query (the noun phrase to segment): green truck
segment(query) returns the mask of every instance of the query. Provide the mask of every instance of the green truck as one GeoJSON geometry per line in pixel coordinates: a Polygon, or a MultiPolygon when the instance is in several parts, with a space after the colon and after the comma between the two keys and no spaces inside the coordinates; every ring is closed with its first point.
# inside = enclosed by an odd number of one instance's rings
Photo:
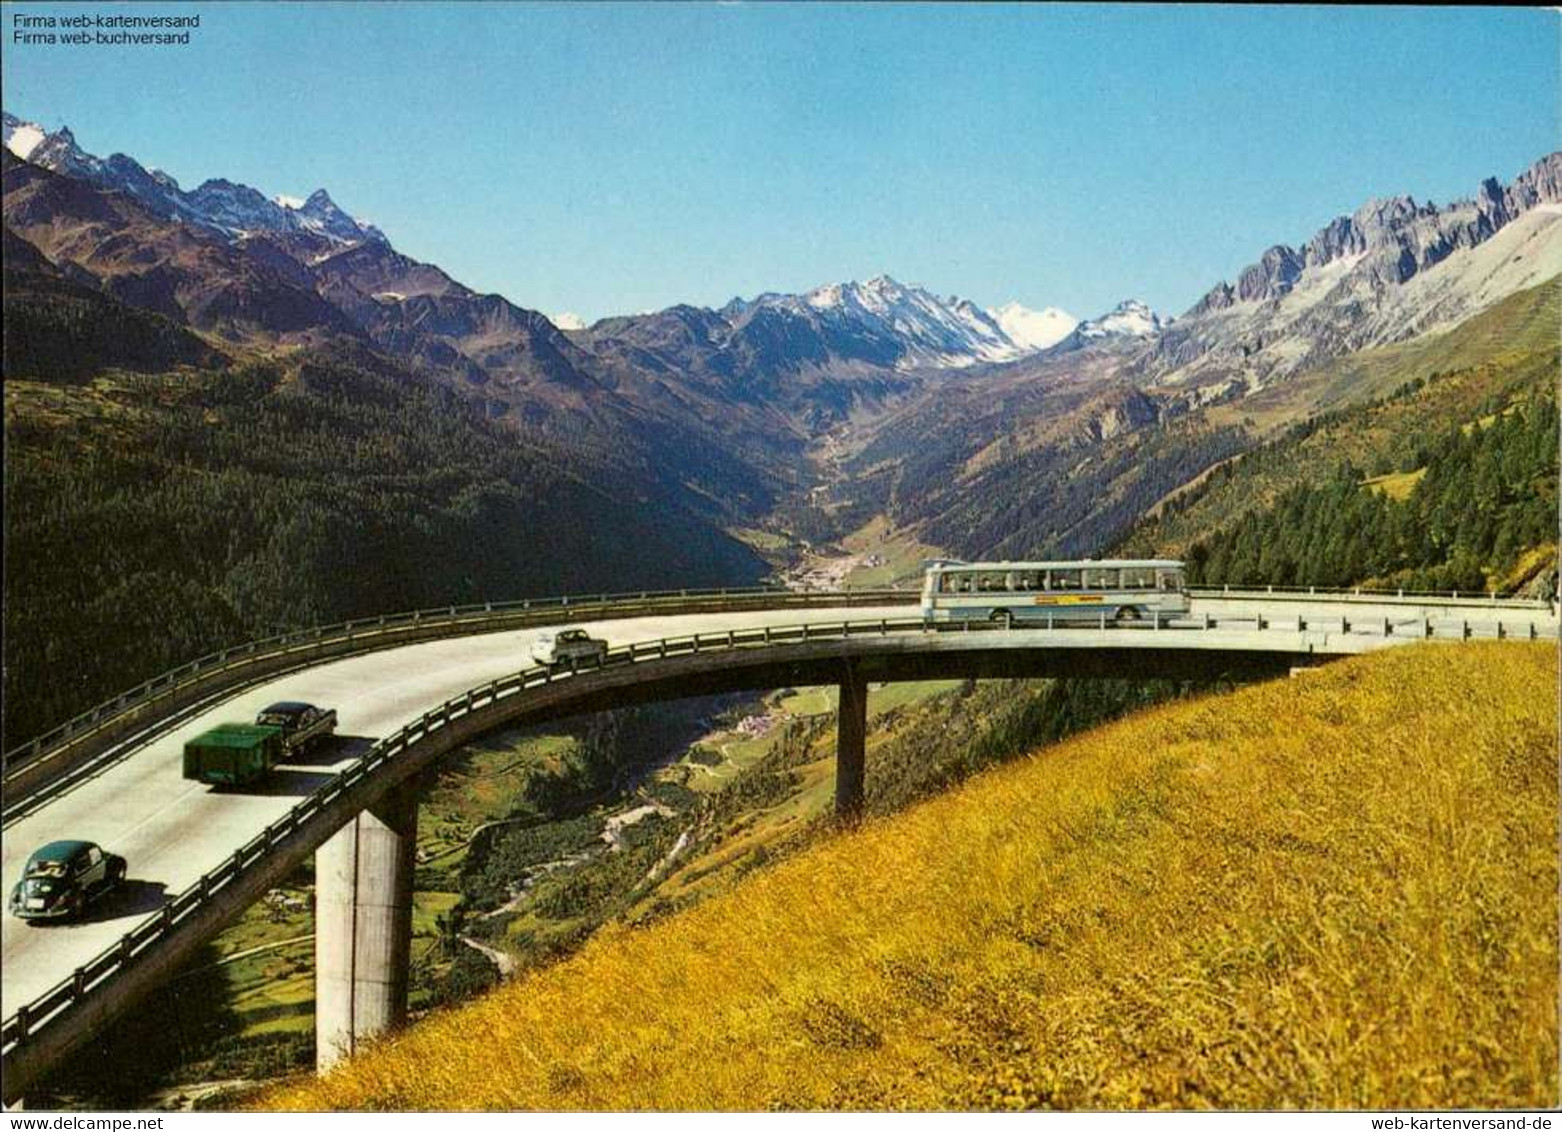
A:
{"type": "Polygon", "coordinates": [[[183,754],[183,778],[219,786],[244,786],[264,776],[287,752],[283,727],[234,723],[222,723],[187,742],[183,754]]]}

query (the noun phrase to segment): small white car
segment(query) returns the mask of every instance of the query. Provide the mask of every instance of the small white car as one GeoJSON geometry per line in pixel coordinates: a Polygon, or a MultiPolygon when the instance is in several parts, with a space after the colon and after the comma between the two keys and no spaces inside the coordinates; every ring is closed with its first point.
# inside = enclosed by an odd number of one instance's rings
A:
{"type": "Polygon", "coordinates": [[[591,637],[586,630],[578,627],[560,627],[540,631],[531,644],[531,657],[536,663],[551,667],[576,662],[600,663],[609,648],[605,640],[591,637]]]}

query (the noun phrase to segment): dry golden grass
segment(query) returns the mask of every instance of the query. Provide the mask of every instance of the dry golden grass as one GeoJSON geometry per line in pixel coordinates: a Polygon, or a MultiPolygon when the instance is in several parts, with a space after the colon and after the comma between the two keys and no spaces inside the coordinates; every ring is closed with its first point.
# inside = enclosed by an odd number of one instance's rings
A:
{"type": "Polygon", "coordinates": [[[1426,475],[1426,468],[1422,467],[1409,472],[1400,472],[1371,477],[1363,481],[1363,485],[1372,490],[1378,491],[1390,499],[1402,502],[1410,497],[1416,485],[1426,475]]]}
{"type": "Polygon", "coordinates": [[[1552,646],[1492,642],[1398,648],[1230,694],[1153,709],[974,779],[950,794],[805,851],[693,910],[643,929],[610,929],[575,958],[416,1026],[321,1080],[296,1083],[261,1097],[260,1105],[299,1109],[560,1109],[1335,1107],[1550,1107],[1557,1104],[1557,656],[1552,646]]]}

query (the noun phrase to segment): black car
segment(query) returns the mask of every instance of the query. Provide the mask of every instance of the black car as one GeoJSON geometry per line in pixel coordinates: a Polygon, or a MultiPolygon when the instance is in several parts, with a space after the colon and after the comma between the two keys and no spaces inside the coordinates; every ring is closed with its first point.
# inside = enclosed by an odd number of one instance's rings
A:
{"type": "Polygon", "coordinates": [[[282,701],[265,707],[256,718],[256,725],[281,728],[284,744],[290,753],[305,751],[324,741],[334,733],[337,723],[336,710],[320,708],[308,703],[295,701],[282,701]]]}
{"type": "Polygon", "coordinates": [[[23,920],[62,919],[81,915],[89,903],[117,887],[125,879],[127,864],[124,858],[104,851],[91,841],[63,840],[46,844],[31,855],[24,867],[22,879],[13,888],[9,903],[11,912],[23,920]]]}

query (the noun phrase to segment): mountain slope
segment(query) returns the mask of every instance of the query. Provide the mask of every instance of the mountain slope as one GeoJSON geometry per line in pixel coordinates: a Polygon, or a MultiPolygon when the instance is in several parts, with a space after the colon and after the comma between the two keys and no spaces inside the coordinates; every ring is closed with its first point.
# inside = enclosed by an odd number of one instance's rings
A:
{"type": "Polygon", "coordinates": [[[237,364],[211,373],[131,375],[112,371],[76,385],[50,385],[6,375],[5,732],[19,742],[153,675],[210,651],[280,631],[398,610],[551,594],[747,584],[766,573],[766,565],[698,512],[690,493],[634,452],[491,420],[470,402],[360,347],[300,351],[283,362],[237,364]]]}
{"type": "Polygon", "coordinates": [[[262,1104],[299,1109],[827,1109],[1548,1107],[1557,1103],[1556,673],[1552,646],[1490,643],[1399,648],[1334,664],[1313,675],[1145,711],[974,779],[953,793],[798,854],[686,913],[597,937],[578,957],[420,1024],[323,1077],[265,1096],[262,1104]]]}
{"type": "Polygon", "coordinates": [[[277,206],[293,219],[265,220],[256,191],[218,179],[164,202],[165,216],[142,201],[174,190],[133,161],[87,155],[65,131],[50,135],[7,121],[11,144],[70,173],[63,177],[5,152],[7,225],[62,273],[126,306],[150,312],[238,353],[346,342],[370,344],[410,378],[454,388],[485,414],[631,455],[695,509],[728,524],[764,521],[828,541],[881,514],[925,544],[968,556],[1094,553],[1119,538],[1144,514],[1218,465],[1308,415],[1382,395],[1388,367],[1352,361],[1371,342],[1416,354],[1416,344],[1562,269],[1562,153],[1545,158],[1508,186],[1488,180],[1474,199],[1439,209],[1402,198],[1374,202],[1329,224],[1299,250],[1279,245],[1180,319],[1166,320],[1132,300],[1038,350],[1008,333],[1000,314],[1045,336],[1032,317],[1011,305],[992,313],[885,277],[731,302],[719,312],[684,305],[568,331],[499,295],[478,293],[340,215],[326,195],[277,206]]]}
{"type": "MultiPolygon", "coordinates": [[[[1184,555],[1200,540],[1208,546],[1227,538],[1247,517],[1263,513],[1296,489],[1321,487],[1349,463],[1358,478],[1393,473],[1418,477],[1450,432],[1502,420],[1513,425],[1532,408],[1546,403],[1554,408],[1559,365],[1557,332],[1562,323],[1562,279],[1519,293],[1447,333],[1353,354],[1300,381],[1317,415],[1278,432],[1260,446],[1158,504],[1124,544],[1129,553],[1184,555]],[[1343,385],[1370,400],[1335,405],[1328,400],[1343,385]]],[[[1496,554],[1496,546],[1484,547],[1476,562],[1493,573],[1492,584],[1505,589],[1513,557],[1547,538],[1524,528],[1510,532],[1521,540],[1496,554]]],[[[1508,473],[1498,472],[1508,497],[1489,501],[1494,509],[1519,502],[1516,492],[1554,518],[1555,504],[1519,485],[1530,458],[1516,449],[1507,456],[1508,473]]],[[[1448,555],[1431,553],[1429,522],[1417,517],[1420,536],[1401,545],[1369,548],[1419,565],[1443,564],[1448,555]]],[[[1486,501],[1472,494],[1461,503],[1461,526],[1473,532],[1486,501]]],[[[1256,560],[1240,579],[1222,567],[1220,579],[1288,584],[1259,572],[1256,560]]],[[[1273,410],[1268,394],[1250,398],[1255,414],[1273,410]]],[[[1555,488],[1555,442],[1536,456],[1550,455],[1549,478],[1555,488]]],[[[1464,581],[1445,581],[1443,588],[1472,585],[1464,581]]],[[[1370,486],[1360,487],[1362,502],[1371,496],[1370,486]]],[[[1268,565],[1280,569],[1278,557],[1268,565]]]]}
{"type": "Polygon", "coordinates": [[[4,352],[0,372],[8,376],[26,374],[52,381],[81,381],[111,366],[141,372],[161,372],[183,365],[214,368],[226,360],[206,343],[168,317],[126,305],[103,291],[88,273],[63,271],[9,228],[4,228],[3,331],[4,352]]]}
{"type": "Polygon", "coordinates": [[[304,283],[250,256],[219,235],[159,217],[123,193],[106,192],[85,181],[57,174],[2,150],[4,225],[57,266],[72,264],[79,278],[93,280],[113,298],[233,343],[321,340],[358,334],[351,321],[304,283]]]}
{"type": "Polygon", "coordinates": [[[1562,272],[1562,151],[1542,158],[1506,187],[1494,178],[1484,181],[1473,198],[1440,207],[1405,197],[1369,201],[1352,215],[1335,218],[1299,249],[1277,244],[1241,273],[1235,285],[1220,282],[1136,359],[1135,374],[1144,380],[1215,389],[1258,388],[1363,347],[1385,344],[1454,325],[1504,296],[1562,272]]]}

